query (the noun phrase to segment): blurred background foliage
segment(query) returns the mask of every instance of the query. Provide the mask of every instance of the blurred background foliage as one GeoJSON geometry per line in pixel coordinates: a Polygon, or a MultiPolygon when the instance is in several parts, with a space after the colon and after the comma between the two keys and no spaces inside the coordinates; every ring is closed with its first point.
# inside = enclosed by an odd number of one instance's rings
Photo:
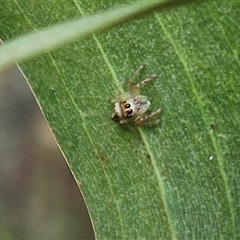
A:
{"type": "Polygon", "coordinates": [[[15,67],[0,74],[0,151],[1,155],[0,160],[1,165],[0,170],[0,239],[93,239],[94,237],[90,220],[86,207],[75,181],[59,149],[48,125],[40,110],[24,77],[18,68],[15,67]]]}

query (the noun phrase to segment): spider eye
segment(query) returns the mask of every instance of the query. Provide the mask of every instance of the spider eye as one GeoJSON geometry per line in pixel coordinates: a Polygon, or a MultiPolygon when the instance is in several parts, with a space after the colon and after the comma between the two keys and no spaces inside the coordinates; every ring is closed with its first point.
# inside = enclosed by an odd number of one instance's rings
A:
{"type": "Polygon", "coordinates": [[[130,108],[131,106],[128,102],[125,106],[126,108],[130,108]]]}
{"type": "Polygon", "coordinates": [[[132,109],[128,109],[127,112],[130,116],[133,112],[133,110],[132,109]]]}

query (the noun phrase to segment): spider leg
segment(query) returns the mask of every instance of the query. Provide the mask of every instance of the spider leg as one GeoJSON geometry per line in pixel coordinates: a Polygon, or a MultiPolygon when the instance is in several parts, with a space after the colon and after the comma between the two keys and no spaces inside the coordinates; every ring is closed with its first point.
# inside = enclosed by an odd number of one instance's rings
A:
{"type": "Polygon", "coordinates": [[[131,85],[133,81],[140,73],[140,72],[144,67],[144,65],[141,65],[135,72],[132,76],[128,81],[128,87],[130,90],[131,86],[131,85]]]}
{"type": "Polygon", "coordinates": [[[111,99],[111,102],[114,103],[119,100],[120,100],[120,96],[123,95],[121,93],[121,89],[125,81],[124,79],[119,85],[116,91],[115,96],[115,97],[111,99]]]}
{"type": "MultiPolygon", "coordinates": [[[[139,75],[141,70],[143,69],[144,65],[141,65],[135,72],[132,76],[128,81],[128,89],[131,89],[131,84],[134,79],[139,75]]],[[[125,80],[123,80],[119,85],[116,92],[115,97],[115,98],[110,101],[113,103],[117,101],[115,100],[118,100],[120,98],[121,94],[121,89],[123,86],[125,82],[125,80]]],[[[133,93],[134,91],[137,95],[138,91],[134,90],[136,91],[133,90],[133,93]]]]}
{"type": "Polygon", "coordinates": [[[154,79],[158,77],[158,74],[153,74],[144,79],[140,82],[132,86],[131,87],[131,88],[136,89],[137,89],[143,86],[154,79]]]}
{"type": "Polygon", "coordinates": [[[159,109],[154,112],[148,115],[138,116],[140,117],[136,118],[135,123],[138,125],[148,125],[159,124],[157,123],[161,122],[161,120],[157,120],[153,122],[146,122],[150,119],[156,116],[156,115],[161,113],[162,111],[162,109],[159,109]]]}

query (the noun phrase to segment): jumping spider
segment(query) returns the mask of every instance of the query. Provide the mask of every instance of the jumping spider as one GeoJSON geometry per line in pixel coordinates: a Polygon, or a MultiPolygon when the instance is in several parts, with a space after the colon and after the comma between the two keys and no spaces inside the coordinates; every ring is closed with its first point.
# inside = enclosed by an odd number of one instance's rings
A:
{"type": "Polygon", "coordinates": [[[121,124],[125,124],[133,120],[135,124],[140,126],[145,125],[151,125],[156,124],[160,122],[160,120],[152,121],[148,121],[158,114],[162,112],[161,108],[152,113],[146,115],[146,112],[149,108],[151,104],[147,97],[139,94],[139,88],[143,86],[147,83],[154,79],[159,75],[153,74],[144,79],[140,82],[132,86],[132,81],[137,77],[144,66],[142,64],[132,76],[128,81],[128,91],[120,95],[120,90],[124,82],[121,83],[117,90],[115,97],[112,101],[115,105],[112,115],[112,120],[121,124]]]}

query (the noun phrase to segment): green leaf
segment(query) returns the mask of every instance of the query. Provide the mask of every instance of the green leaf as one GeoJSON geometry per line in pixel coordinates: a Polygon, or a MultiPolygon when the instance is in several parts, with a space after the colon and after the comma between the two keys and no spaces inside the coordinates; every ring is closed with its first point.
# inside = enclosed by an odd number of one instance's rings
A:
{"type": "MultiPolygon", "coordinates": [[[[94,32],[98,32],[104,29],[106,29],[129,19],[139,16],[140,14],[147,13],[158,7],[165,8],[173,5],[171,0],[163,0],[156,2],[149,2],[136,3],[101,13],[75,20],[74,20],[59,24],[51,28],[43,29],[39,32],[37,31],[25,36],[23,36],[18,39],[11,41],[5,46],[1,48],[0,53],[1,56],[0,63],[1,68],[8,67],[16,61],[23,60],[42,52],[53,49],[66,43],[66,42],[75,40],[80,37],[86,37],[90,35],[94,32]]],[[[10,12],[12,6],[19,8],[20,12],[24,12],[25,8],[21,6],[21,2],[17,2],[13,3],[3,3],[2,9],[4,10],[9,7],[10,12]]],[[[74,0],[75,10],[77,9],[81,15],[85,15],[80,5],[74,0]]],[[[43,5],[40,3],[41,7],[46,7],[47,9],[49,4],[52,7],[59,7],[53,3],[43,5]]],[[[32,2],[34,8],[39,7],[39,4],[32,2]]],[[[182,1],[178,0],[175,2],[182,5],[182,1]]],[[[23,14],[24,19],[28,19],[27,15],[23,14]]],[[[63,6],[66,6],[63,1],[63,6]]],[[[56,15],[56,20],[58,19],[56,15]]]]}
{"type": "MultiPolygon", "coordinates": [[[[240,63],[239,59],[240,41],[239,20],[240,2],[215,1],[199,5],[189,5],[171,10],[157,11],[147,17],[125,23],[101,34],[74,42],[57,51],[51,52],[21,65],[65,156],[83,194],[90,212],[97,239],[236,239],[240,238],[240,133],[239,129],[240,83],[240,63]],[[141,64],[145,64],[145,69],[141,74],[141,79],[154,72],[160,73],[158,78],[141,91],[151,99],[151,110],[163,108],[163,124],[155,127],[138,128],[133,126],[122,127],[110,121],[112,108],[110,101],[122,79],[127,79],[141,64]]],[[[108,9],[119,4],[96,1],[70,3],[58,1],[54,2],[17,1],[4,3],[4,7],[0,11],[2,18],[1,35],[6,39],[83,14],[87,15],[108,9]]]]}

